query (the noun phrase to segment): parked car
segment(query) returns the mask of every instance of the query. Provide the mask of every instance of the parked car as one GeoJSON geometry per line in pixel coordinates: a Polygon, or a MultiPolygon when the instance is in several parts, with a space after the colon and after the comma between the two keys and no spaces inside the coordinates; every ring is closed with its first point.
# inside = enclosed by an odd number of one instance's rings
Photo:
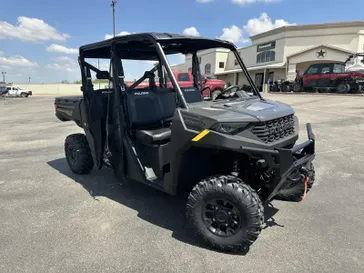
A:
{"type": "Polygon", "coordinates": [[[192,230],[204,241],[212,247],[226,252],[245,252],[258,237],[263,228],[264,218],[264,204],[276,198],[287,200],[302,201],[313,182],[313,161],[315,157],[315,139],[311,125],[307,124],[308,140],[296,145],[299,135],[299,123],[294,111],[290,106],[263,98],[259,92],[238,53],[235,45],[226,41],[166,33],[145,33],[117,36],[112,39],[82,46],[79,57],[83,96],[67,97],[57,97],[54,102],[56,115],[62,121],[73,121],[85,131],[67,136],[64,145],[66,160],[71,171],[79,175],[90,173],[94,167],[99,170],[105,165],[114,169],[115,174],[120,181],[134,183],[143,183],[174,196],[188,192],[189,196],[186,201],[186,216],[192,230]],[[250,85],[251,94],[234,86],[227,87],[214,100],[204,101],[200,89],[198,52],[212,48],[225,48],[233,52],[250,85]],[[160,73],[158,89],[154,81],[154,68],[129,87],[124,86],[124,68],[119,59],[154,60],[157,54],[160,60],[158,65],[166,70],[172,86],[167,86],[164,74],[160,73]],[[191,52],[193,61],[193,82],[188,73],[189,86],[182,87],[182,73],[173,73],[167,59],[168,54],[191,52]],[[111,71],[100,71],[86,61],[90,58],[111,58],[114,77],[110,78],[111,71]],[[90,77],[91,71],[95,71],[98,79],[111,79],[113,88],[104,90],[94,90],[90,77]],[[149,85],[146,89],[135,88],[148,78],[149,85]]]}
{"type": "MultiPolygon", "coordinates": [[[[199,81],[199,88],[202,93],[204,98],[210,98],[215,99],[227,86],[226,82],[222,80],[214,79],[201,74],[199,81]]],[[[173,73],[178,83],[181,87],[187,87],[193,85],[193,77],[191,72],[175,72],[173,73]]],[[[142,88],[149,87],[149,82],[144,81],[135,86],[138,88],[142,88]]],[[[172,84],[168,78],[167,80],[167,86],[171,88],[172,84]]],[[[135,83],[127,83],[128,88],[135,83]]],[[[155,86],[159,86],[159,82],[155,82],[155,86]]]]}
{"type": "Polygon", "coordinates": [[[312,64],[304,73],[304,74],[297,77],[294,84],[293,89],[294,92],[298,92],[318,89],[320,91],[335,91],[338,93],[362,93],[364,90],[364,71],[345,71],[345,63],[320,63],[318,64],[312,64]]]}
{"type": "Polygon", "coordinates": [[[4,85],[0,85],[0,96],[2,96],[6,95],[7,91],[7,87],[4,85]]]}
{"type": "Polygon", "coordinates": [[[23,89],[18,87],[8,86],[7,88],[7,92],[6,96],[19,97],[27,97],[32,95],[32,91],[31,91],[27,89],[23,89]]]}

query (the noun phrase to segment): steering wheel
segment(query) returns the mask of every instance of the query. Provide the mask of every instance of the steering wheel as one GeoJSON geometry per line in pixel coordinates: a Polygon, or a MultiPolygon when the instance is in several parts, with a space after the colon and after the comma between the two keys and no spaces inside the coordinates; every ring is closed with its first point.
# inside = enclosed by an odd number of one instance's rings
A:
{"type": "Polygon", "coordinates": [[[230,92],[229,97],[233,95],[238,91],[240,87],[237,85],[233,85],[229,87],[222,91],[215,99],[216,100],[220,98],[226,97],[226,94],[230,92]],[[236,89],[235,91],[231,91],[234,89],[236,89]]]}
{"type": "Polygon", "coordinates": [[[209,93],[213,92],[212,91],[212,90],[209,86],[205,86],[204,88],[200,90],[201,94],[203,94],[203,92],[207,89],[209,89],[209,93]]]}

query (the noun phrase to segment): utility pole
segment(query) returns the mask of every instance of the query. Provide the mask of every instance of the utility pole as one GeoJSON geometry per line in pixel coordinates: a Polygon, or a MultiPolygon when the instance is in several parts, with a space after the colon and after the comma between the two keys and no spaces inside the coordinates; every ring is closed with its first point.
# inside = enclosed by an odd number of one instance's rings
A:
{"type": "Polygon", "coordinates": [[[31,77],[29,77],[29,85],[30,83],[31,77]]]}
{"type": "Polygon", "coordinates": [[[1,72],[3,77],[3,81],[6,85],[6,79],[5,78],[6,72],[1,72]]]}
{"type": "Polygon", "coordinates": [[[110,6],[112,7],[113,11],[113,35],[115,38],[115,6],[117,2],[116,0],[112,0],[112,2],[110,6]]]}

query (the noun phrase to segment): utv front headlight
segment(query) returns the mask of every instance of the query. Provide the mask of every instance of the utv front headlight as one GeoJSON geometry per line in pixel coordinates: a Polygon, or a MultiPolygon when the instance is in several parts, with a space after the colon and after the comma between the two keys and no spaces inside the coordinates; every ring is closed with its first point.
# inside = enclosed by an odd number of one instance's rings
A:
{"type": "Polygon", "coordinates": [[[233,135],[234,134],[236,134],[244,130],[249,124],[250,123],[217,123],[211,127],[211,130],[213,130],[221,133],[233,135]]]}

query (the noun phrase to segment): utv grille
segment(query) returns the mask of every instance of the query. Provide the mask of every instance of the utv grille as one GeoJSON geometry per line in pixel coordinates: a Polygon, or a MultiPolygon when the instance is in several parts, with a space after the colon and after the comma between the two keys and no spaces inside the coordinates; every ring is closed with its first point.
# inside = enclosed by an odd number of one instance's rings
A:
{"type": "Polygon", "coordinates": [[[272,120],[265,122],[259,123],[253,127],[252,132],[264,142],[267,143],[271,143],[287,137],[295,133],[294,116],[290,115],[288,116],[272,120]]]}

